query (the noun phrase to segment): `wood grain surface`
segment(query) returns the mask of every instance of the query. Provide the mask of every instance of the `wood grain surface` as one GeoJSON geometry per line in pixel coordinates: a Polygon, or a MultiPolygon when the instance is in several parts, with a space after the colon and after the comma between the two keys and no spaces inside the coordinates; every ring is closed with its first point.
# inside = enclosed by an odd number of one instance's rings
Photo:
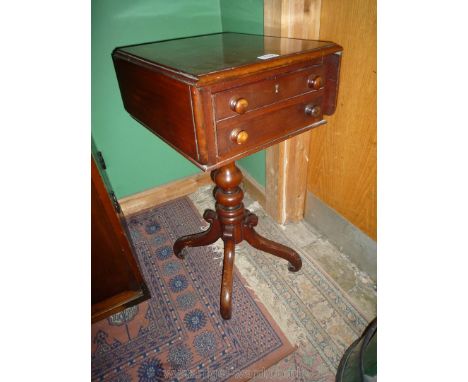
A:
{"type": "Polygon", "coordinates": [[[127,216],[146,210],[155,206],[186,195],[196,191],[199,188],[212,182],[209,173],[201,172],[194,175],[180,179],[170,183],[163,185],[123,198],[119,200],[123,213],[127,216]]]}
{"type": "Polygon", "coordinates": [[[320,39],[334,41],[344,47],[342,58],[337,110],[335,114],[327,119],[329,125],[325,128],[312,130],[311,134],[307,189],[371,237],[376,240],[376,90],[376,0],[341,1],[337,0],[322,0],[320,27],[320,39]]]}
{"type": "Polygon", "coordinates": [[[129,239],[129,235],[126,223],[121,212],[117,212],[100,174],[93,158],[91,164],[91,260],[91,303],[92,323],[149,298],[149,294],[136,262],[134,255],[135,251],[129,239]]]}
{"type": "MultiPolygon", "coordinates": [[[[266,210],[277,222],[297,221],[303,218],[305,207],[305,200],[307,185],[308,159],[310,132],[306,132],[267,149],[266,160],[266,210]]],[[[317,39],[320,26],[320,8],[321,0],[285,0],[281,1],[271,0],[264,0],[264,35],[278,35],[278,31],[281,37],[317,39]]]]}

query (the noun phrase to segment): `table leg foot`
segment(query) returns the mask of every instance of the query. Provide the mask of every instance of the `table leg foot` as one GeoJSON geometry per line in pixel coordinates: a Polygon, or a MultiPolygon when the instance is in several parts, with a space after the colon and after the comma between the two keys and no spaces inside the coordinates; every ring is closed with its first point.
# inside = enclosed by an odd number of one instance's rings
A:
{"type": "Polygon", "coordinates": [[[302,260],[296,251],[288,247],[265,238],[256,232],[254,229],[258,222],[258,217],[254,214],[246,210],[246,214],[244,220],[244,228],[243,232],[244,238],[252,247],[263,251],[284,259],[289,262],[288,269],[292,272],[296,272],[300,270],[302,266],[302,260]]]}

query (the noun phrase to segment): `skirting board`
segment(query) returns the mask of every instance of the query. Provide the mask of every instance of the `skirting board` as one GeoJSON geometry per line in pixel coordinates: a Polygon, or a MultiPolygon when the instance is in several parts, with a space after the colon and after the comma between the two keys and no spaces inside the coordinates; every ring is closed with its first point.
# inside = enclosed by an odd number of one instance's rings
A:
{"type": "MultiPolygon", "coordinates": [[[[119,203],[125,216],[128,216],[166,202],[189,194],[196,191],[199,188],[205,185],[211,185],[212,183],[209,172],[203,172],[159,186],[152,188],[148,190],[119,199],[119,203]]],[[[264,208],[265,208],[265,188],[258,183],[254,178],[247,173],[247,171],[242,169],[243,175],[243,187],[246,192],[264,208]]]]}
{"type": "Polygon", "coordinates": [[[321,233],[326,236],[329,241],[337,247],[351,259],[361,270],[365,272],[375,281],[377,281],[377,243],[338,213],[310,192],[307,192],[306,206],[304,219],[321,233]]]}
{"type": "Polygon", "coordinates": [[[199,187],[212,183],[209,172],[202,172],[191,176],[187,177],[132,195],[123,198],[118,201],[125,216],[128,216],[133,214],[153,207],[160,204],[189,194],[196,191],[199,187]]]}

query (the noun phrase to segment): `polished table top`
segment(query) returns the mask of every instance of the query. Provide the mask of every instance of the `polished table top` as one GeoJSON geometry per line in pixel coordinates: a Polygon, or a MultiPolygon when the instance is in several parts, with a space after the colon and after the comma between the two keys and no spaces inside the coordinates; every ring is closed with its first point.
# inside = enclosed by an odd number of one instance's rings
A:
{"type": "Polygon", "coordinates": [[[339,46],[331,42],[314,40],[294,39],[235,33],[219,33],[214,34],[133,45],[117,48],[118,51],[134,57],[172,70],[193,78],[200,78],[207,75],[249,65],[261,63],[267,60],[273,65],[277,61],[295,55],[322,51],[327,48],[335,48],[339,46]]]}

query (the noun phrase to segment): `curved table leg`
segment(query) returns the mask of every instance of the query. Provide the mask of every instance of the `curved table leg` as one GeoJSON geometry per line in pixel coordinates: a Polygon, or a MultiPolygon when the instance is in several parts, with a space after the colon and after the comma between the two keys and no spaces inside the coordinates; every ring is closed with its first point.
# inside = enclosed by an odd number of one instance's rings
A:
{"type": "Polygon", "coordinates": [[[243,230],[244,239],[253,247],[289,261],[288,269],[292,272],[296,272],[300,270],[302,266],[302,261],[297,252],[290,248],[279,243],[274,242],[263,237],[256,232],[253,227],[257,225],[258,221],[258,217],[254,214],[247,212],[244,221],[244,232],[243,230]]]}
{"type": "Polygon", "coordinates": [[[173,249],[174,253],[178,258],[183,259],[184,255],[181,253],[184,248],[188,247],[192,247],[203,246],[211,244],[217,241],[221,236],[221,227],[215,211],[211,210],[206,210],[203,216],[205,220],[211,224],[208,230],[198,233],[181,237],[174,242],[173,249]]]}
{"type": "Polygon", "coordinates": [[[220,312],[222,317],[226,320],[231,318],[232,310],[232,297],[233,275],[233,267],[235,255],[235,244],[232,239],[228,239],[224,241],[224,253],[223,268],[221,289],[220,300],[220,312]]]}

